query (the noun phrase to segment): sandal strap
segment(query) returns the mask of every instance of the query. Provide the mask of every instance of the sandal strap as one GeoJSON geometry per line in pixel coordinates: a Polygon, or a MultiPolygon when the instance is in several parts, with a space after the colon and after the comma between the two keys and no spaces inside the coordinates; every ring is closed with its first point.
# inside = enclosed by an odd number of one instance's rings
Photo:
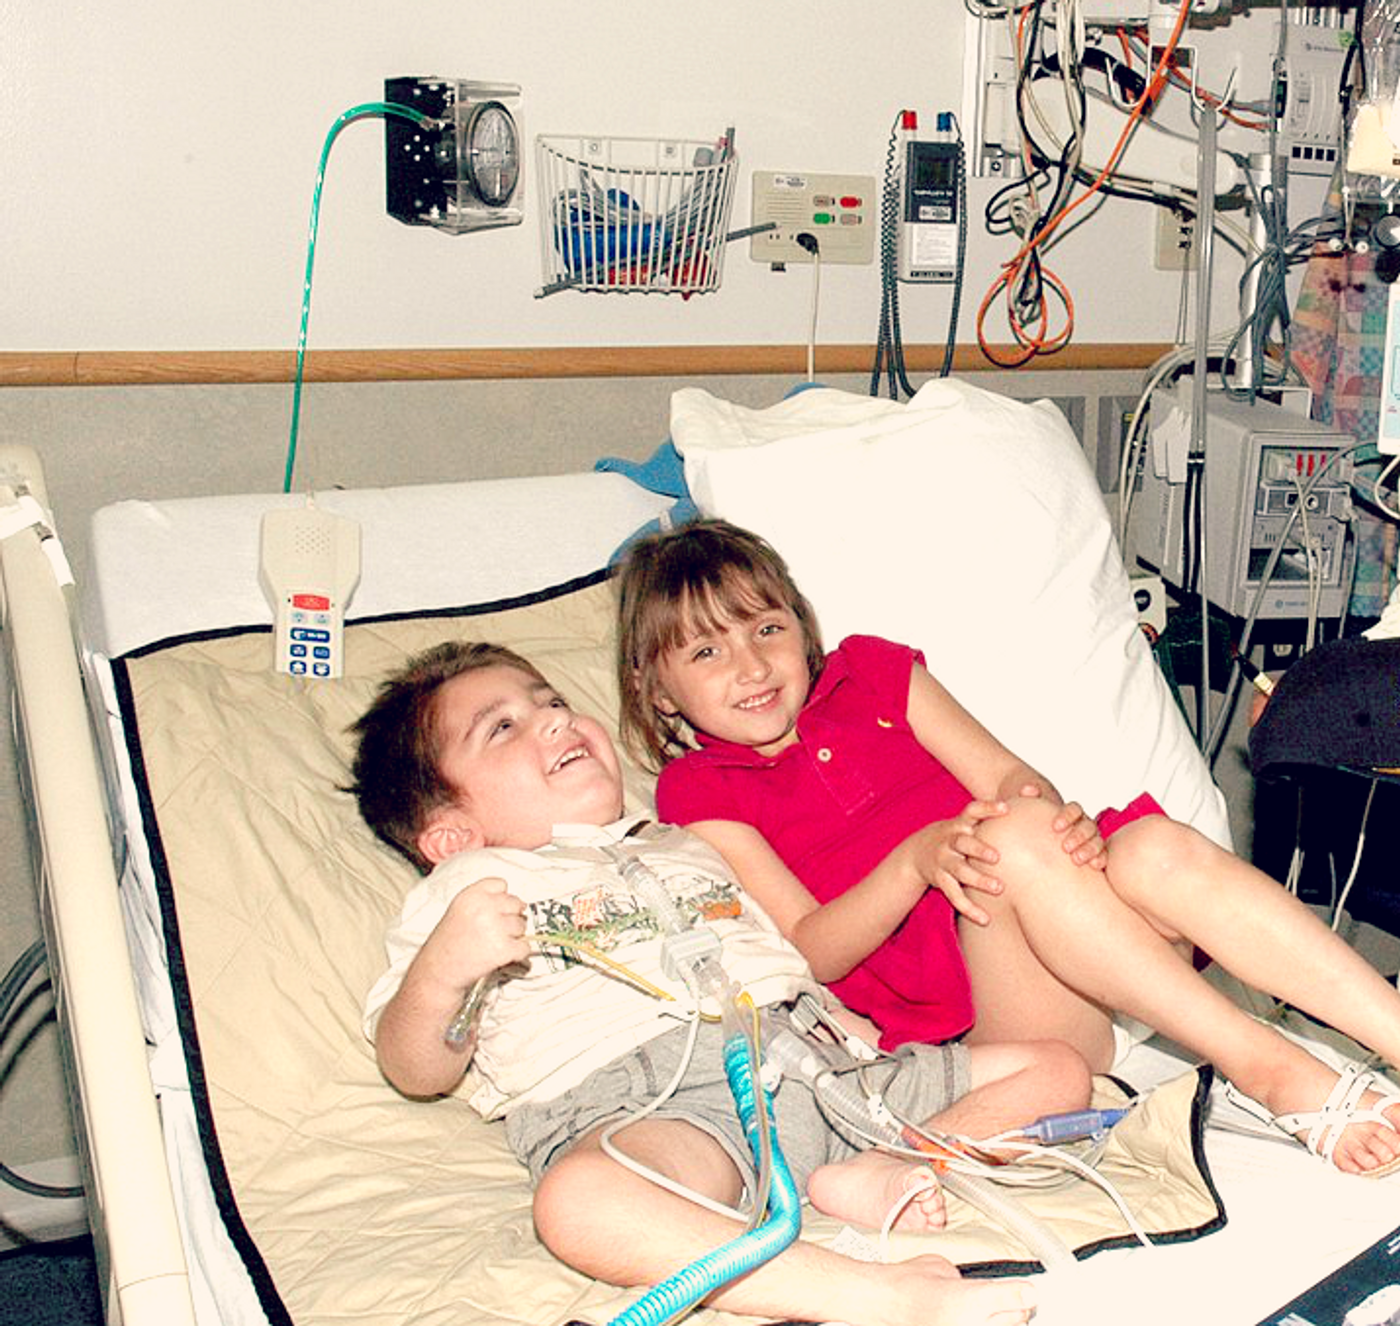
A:
{"type": "Polygon", "coordinates": [[[1380,1109],[1360,1107],[1361,1098],[1367,1091],[1376,1089],[1376,1079],[1373,1073],[1348,1064],[1340,1071],[1338,1080],[1320,1109],[1279,1115],[1275,1120],[1276,1125],[1295,1136],[1302,1134],[1302,1140],[1309,1151],[1329,1162],[1345,1128],[1359,1122],[1377,1122],[1395,1131],[1400,1131],[1380,1109]]]}

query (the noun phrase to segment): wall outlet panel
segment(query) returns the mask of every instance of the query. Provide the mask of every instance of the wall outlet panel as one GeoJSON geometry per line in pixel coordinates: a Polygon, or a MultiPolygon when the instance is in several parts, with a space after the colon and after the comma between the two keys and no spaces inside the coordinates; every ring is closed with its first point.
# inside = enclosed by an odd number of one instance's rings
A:
{"type": "Polygon", "coordinates": [[[808,232],[818,240],[822,264],[872,264],[878,221],[879,194],[874,176],[789,172],[754,172],[752,176],[751,225],[772,225],[776,228],[750,236],[750,259],[771,264],[812,263],[814,257],[797,243],[797,235],[808,232]]]}

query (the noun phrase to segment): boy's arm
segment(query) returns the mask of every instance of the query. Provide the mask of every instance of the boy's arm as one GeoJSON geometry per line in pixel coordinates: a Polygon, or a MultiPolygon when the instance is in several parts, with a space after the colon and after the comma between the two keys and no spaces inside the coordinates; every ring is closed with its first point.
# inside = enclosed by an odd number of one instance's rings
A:
{"type": "Polygon", "coordinates": [[[398,989],[384,1009],[375,1032],[376,1055],[383,1075],[403,1094],[418,1097],[438,1096],[454,1088],[465,1073],[475,1048],[475,1034],[459,1045],[448,1045],[445,1033],[475,981],[510,963],[528,960],[531,950],[525,938],[525,905],[508,891],[504,880],[486,877],[458,893],[411,962],[398,989]]]}

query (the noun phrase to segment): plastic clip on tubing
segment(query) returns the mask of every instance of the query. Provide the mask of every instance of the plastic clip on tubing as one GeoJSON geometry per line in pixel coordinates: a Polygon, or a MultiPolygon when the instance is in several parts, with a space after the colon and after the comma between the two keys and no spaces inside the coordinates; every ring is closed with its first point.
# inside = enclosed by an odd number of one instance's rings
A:
{"type": "MultiPolygon", "coordinates": [[[[801,1230],[800,1195],[775,1138],[772,1149],[772,1175],[767,1218],[762,1224],[700,1258],[654,1288],[613,1320],[608,1326],[660,1326],[688,1310],[720,1286],[774,1258],[796,1240],[801,1230]]],[[[770,1094],[754,1082],[747,1038],[735,1035],[726,1041],[723,1053],[725,1068],[740,1121],[755,1152],[758,1145],[758,1109],[766,1110],[771,1122],[772,1112],[770,1094]]]]}

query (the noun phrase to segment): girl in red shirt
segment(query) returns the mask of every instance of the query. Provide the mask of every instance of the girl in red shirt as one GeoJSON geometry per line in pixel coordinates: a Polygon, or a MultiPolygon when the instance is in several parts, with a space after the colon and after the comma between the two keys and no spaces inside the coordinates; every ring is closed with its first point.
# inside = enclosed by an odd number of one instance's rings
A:
{"type": "Polygon", "coordinates": [[[624,741],[660,775],[657,813],[709,840],[824,982],[881,1028],[883,1046],[966,1033],[969,1042],[1066,1040],[1099,1072],[1116,1058],[1114,1012],[1139,1021],[1210,1060],[1261,1112],[1345,1172],[1375,1175],[1400,1166],[1400,1098],[1382,1096],[1370,1074],[1333,1069],[1244,1011],[1195,971],[1190,952],[1198,945],[1245,983],[1273,993],[1400,1064],[1400,992],[1275,881],[1143,798],[1094,819],[995,738],[935,680],[916,651],[857,636],[826,657],[813,612],[776,552],[757,536],[720,521],[699,521],[637,543],[620,576],[619,678],[624,741]]]}

